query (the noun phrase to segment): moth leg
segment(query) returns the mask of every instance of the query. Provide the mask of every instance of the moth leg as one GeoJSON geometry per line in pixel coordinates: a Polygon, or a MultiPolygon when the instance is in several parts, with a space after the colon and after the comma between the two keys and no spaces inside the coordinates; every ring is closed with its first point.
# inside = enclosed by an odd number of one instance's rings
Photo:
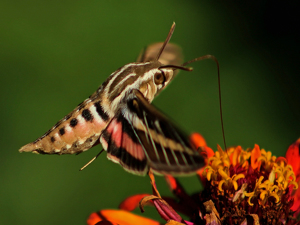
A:
{"type": "Polygon", "coordinates": [[[87,167],[89,165],[96,159],[98,158],[100,154],[105,150],[103,148],[100,152],[87,163],[79,170],[81,171],[87,167]]]}

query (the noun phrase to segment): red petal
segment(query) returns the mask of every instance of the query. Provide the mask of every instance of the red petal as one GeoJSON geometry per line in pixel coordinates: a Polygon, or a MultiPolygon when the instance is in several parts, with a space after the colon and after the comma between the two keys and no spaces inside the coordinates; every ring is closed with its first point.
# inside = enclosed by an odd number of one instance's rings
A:
{"type": "Polygon", "coordinates": [[[102,221],[102,220],[98,215],[97,213],[92,213],[89,217],[87,221],[87,224],[89,225],[93,225],[97,223],[98,222],[102,221]]]}
{"type": "Polygon", "coordinates": [[[119,206],[119,208],[127,211],[132,211],[137,207],[139,206],[139,201],[140,203],[141,199],[147,196],[149,196],[149,194],[136,194],[138,195],[134,195],[127,198],[122,202],[121,203],[119,206]]]}
{"type": "Polygon", "coordinates": [[[87,222],[88,225],[94,225],[101,221],[103,224],[118,225],[141,225],[139,224],[148,225],[159,225],[160,223],[154,220],[139,216],[123,210],[102,210],[97,213],[92,213],[88,219],[87,222]]]}
{"type": "Polygon", "coordinates": [[[204,138],[198,133],[193,133],[190,137],[190,141],[197,149],[199,148],[204,152],[200,152],[204,157],[205,158],[209,158],[213,156],[214,155],[214,151],[209,147],[206,144],[206,142],[204,138]]]}
{"type": "Polygon", "coordinates": [[[196,147],[197,148],[205,146],[207,146],[206,143],[205,139],[198,133],[194,133],[190,136],[190,140],[196,147]]]}
{"type": "MultiPolygon", "coordinates": [[[[213,156],[214,156],[214,152],[211,148],[206,145],[206,142],[204,138],[198,133],[193,133],[190,137],[190,142],[198,149],[200,149],[200,154],[204,157],[205,161],[206,166],[207,164],[207,159],[213,156]]],[[[205,185],[206,179],[206,178],[202,176],[204,169],[204,167],[200,169],[197,172],[198,175],[203,184],[205,185]]]]}
{"type": "Polygon", "coordinates": [[[292,207],[290,208],[294,211],[298,211],[300,207],[300,189],[298,188],[293,197],[294,199],[294,203],[292,207]]]}
{"type": "Polygon", "coordinates": [[[300,137],[296,142],[289,146],[289,147],[286,153],[286,157],[288,164],[291,164],[293,168],[294,172],[296,176],[296,180],[298,181],[300,177],[300,163],[299,165],[300,157],[299,149],[300,143],[300,137]]]}
{"type": "Polygon", "coordinates": [[[205,167],[202,168],[197,171],[197,174],[201,181],[203,186],[205,187],[206,183],[206,178],[207,177],[203,176],[203,174],[205,167]]]}
{"type": "MultiPolygon", "coordinates": [[[[292,165],[293,169],[294,172],[296,176],[296,179],[298,182],[299,185],[300,177],[300,163],[299,165],[300,157],[300,151],[299,153],[300,147],[300,137],[296,142],[289,146],[289,147],[286,153],[286,159],[288,163],[288,164],[292,165]]],[[[291,209],[295,211],[298,211],[300,206],[300,188],[298,188],[293,197],[294,197],[294,203],[291,209]]]]}
{"type": "Polygon", "coordinates": [[[185,192],[184,191],[175,178],[169,175],[166,175],[165,178],[167,182],[167,183],[172,191],[175,191],[179,188],[180,189],[179,192],[183,192],[181,191],[185,192]]]}
{"type": "Polygon", "coordinates": [[[262,155],[261,154],[260,148],[256,143],[251,153],[251,166],[253,169],[260,168],[261,164],[261,161],[258,162],[258,158],[262,155]]]}

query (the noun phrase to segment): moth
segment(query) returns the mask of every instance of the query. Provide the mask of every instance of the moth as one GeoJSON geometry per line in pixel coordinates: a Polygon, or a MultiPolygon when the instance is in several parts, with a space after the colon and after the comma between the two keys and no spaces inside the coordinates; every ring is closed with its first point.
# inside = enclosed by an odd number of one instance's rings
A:
{"type": "Polygon", "coordinates": [[[168,43],[175,29],[175,23],[173,23],[165,42],[151,45],[141,54],[136,62],[127,64],[112,73],[102,85],[88,98],[81,103],[71,112],[53,126],[50,130],[33,142],[22,147],[19,151],[43,154],[78,154],[91,148],[100,143],[107,152],[107,158],[112,161],[121,165],[126,171],[138,175],[145,175],[150,167],[153,172],[162,175],[187,175],[195,172],[204,165],[204,159],[190,142],[187,136],[162,113],[150,104],[155,97],[169,85],[179,70],[192,70],[184,66],[180,66],[181,58],[180,48],[176,45],[168,43]]]}

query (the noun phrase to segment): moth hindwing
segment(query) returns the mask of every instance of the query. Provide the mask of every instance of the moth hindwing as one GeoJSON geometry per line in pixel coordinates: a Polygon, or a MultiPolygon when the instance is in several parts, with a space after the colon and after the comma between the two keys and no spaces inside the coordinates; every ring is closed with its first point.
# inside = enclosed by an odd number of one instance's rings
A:
{"type": "Polygon", "coordinates": [[[46,154],[77,154],[87,150],[100,143],[107,152],[107,158],[119,164],[127,171],[139,175],[145,175],[150,168],[157,174],[185,175],[193,173],[205,164],[202,157],[194,148],[184,133],[181,131],[150,103],[170,82],[180,69],[186,68],[179,66],[182,62],[181,50],[178,46],[168,43],[176,25],[173,24],[167,38],[164,43],[157,43],[149,46],[140,55],[137,62],[127,64],[111,74],[103,84],[87,99],[80,104],[42,136],[33,142],[22,147],[19,151],[46,154]]]}

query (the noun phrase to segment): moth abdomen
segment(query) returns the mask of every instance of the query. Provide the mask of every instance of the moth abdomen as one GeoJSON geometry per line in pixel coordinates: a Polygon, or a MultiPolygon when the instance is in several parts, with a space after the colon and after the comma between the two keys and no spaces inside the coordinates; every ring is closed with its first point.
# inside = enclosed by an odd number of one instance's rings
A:
{"type": "Polygon", "coordinates": [[[102,107],[98,105],[98,102],[95,103],[90,100],[83,108],[81,103],[74,111],[65,117],[54,126],[42,136],[35,141],[24,146],[18,151],[23,152],[29,152],[47,154],[76,154],[89,149],[97,142],[102,131],[106,127],[109,116],[103,111],[102,107]]]}

